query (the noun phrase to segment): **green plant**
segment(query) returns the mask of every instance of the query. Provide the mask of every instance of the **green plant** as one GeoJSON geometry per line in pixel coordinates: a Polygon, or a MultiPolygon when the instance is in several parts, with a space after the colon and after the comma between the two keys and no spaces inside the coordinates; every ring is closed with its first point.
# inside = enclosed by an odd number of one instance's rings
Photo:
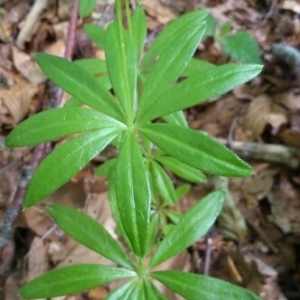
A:
{"type": "Polygon", "coordinates": [[[205,36],[213,36],[216,42],[217,42],[221,45],[223,53],[228,56],[238,61],[249,63],[253,63],[262,64],[260,57],[258,43],[254,39],[248,32],[244,30],[240,30],[230,35],[230,30],[232,26],[232,22],[229,21],[223,24],[218,28],[218,23],[216,19],[209,13],[206,19],[208,24],[205,36]]]}
{"type": "MultiPolygon", "coordinates": [[[[100,265],[77,265],[54,270],[30,282],[21,289],[20,294],[26,298],[45,298],[74,293],[122,278],[128,278],[127,282],[111,293],[106,299],[166,299],[151,281],[155,279],[187,299],[260,299],[253,294],[241,288],[219,280],[199,275],[176,271],[153,271],[154,267],[184,250],[207,232],[220,212],[225,195],[222,190],[210,193],[181,217],[174,218],[175,225],[165,231],[165,237],[153,248],[158,225],[156,221],[158,213],[151,217],[151,203],[158,210],[176,202],[178,198],[170,180],[162,165],[190,180],[206,180],[202,172],[224,176],[247,176],[253,173],[251,168],[225,147],[219,144],[206,134],[188,128],[181,110],[225,93],[234,87],[255,77],[261,70],[261,65],[230,64],[217,67],[209,64],[199,63],[191,58],[205,32],[206,11],[202,10],[187,14],[169,24],[151,46],[144,58],[140,60],[146,33],[146,20],[142,8],[138,7],[130,18],[128,1],[126,1],[128,30],[123,29],[121,13],[121,0],[116,0],[117,19],[105,30],[87,25],[86,30],[92,39],[105,49],[106,61],[86,60],[71,62],[62,58],[40,53],[34,57],[48,78],[69,93],[72,98],[66,107],[40,113],[26,120],[10,133],[5,142],[8,147],[26,146],[70,136],[68,140],[58,147],[38,166],[29,184],[23,207],[28,208],[53,192],[71,178],[110,143],[120,148],[119,156],[96,172],[108,174],[110,204],[120,232],[132,252],[132,257],[128,256],[119,243],[113,239],[103,227],[84,213],[59,205],[47,206],[47,212],[62,230],[79,242],[116,263],[120,268],[100,265]],[[146,255],[152,251],[150,261],[146,264],[146,255]],[[161,203],[158,194],[164,199],[161,203]],[[156,122],[161,119],[167,123],[156,122]],[[108,91],[112,86],[113,94],[108,91]],[[180,76],[180,83],[175,84],[180,76]]],[[[178,193],[184,193],[184,187],[178,193]]]]}

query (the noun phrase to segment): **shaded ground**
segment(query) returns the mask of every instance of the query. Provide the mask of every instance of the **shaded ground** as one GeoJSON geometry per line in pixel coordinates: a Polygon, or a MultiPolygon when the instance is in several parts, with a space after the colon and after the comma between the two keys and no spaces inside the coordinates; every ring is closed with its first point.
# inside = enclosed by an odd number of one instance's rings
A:
{"type": "MultiPolygon", "coordinates": [[[[300,122],[300,89],[300,54],[297,49],[300,45],[300,4],[296,1],[284,1],[226,0],[222,1],[144,0],[144,6],[148,19],[148,45],[167,22],[185,12],[200,8],[208,8],[220,25],[232,20],[231,33],[242,29],[247,30],[259,44],[262,59],[265,65],[263,73],[251,82],[235,89],[221,98],[193,108],[186,112],[191,128],[202,130],[219,139],[251,164],[257,174],[245,179],[211,178],[207,184],[194,186],[189,196],[182,200],[176,209],[182,212],[213,188],[221,187],[227,190],[227,204],[217,224],[205,239],[199,241],[179,257],[175,257],[163,267],[189,270],[212,275],[248,288],[267,300],[284,299],[300,299],[300,174],[299,170],[300,122]]],[[[3,143],[5,137],[20,121],[46,108],[52,96],[54,87],[48,83],[31,56],[36,50],[63,56],[66,44],[66,35],[71,2],[67,0],[56,1],[15,1],[0,1],[4,9],[0,18],[0,122],[1,128],[0,177],[0,223],[13,201],[22,169],[32,158],[33,148],[5,149],[3,143]],[[38,2],[43,6],[35,16],[28,17],[38,2]]],[[[45,204],[57,202],[83,209],[100,222],[114,235],[114,225],[107,200],[105,179],[93,177],[93,169],[113,154],[110,150],[98,157],[66,185],[45,201],[21,214],[17,222],[14,236],[15,248],[9,242],[1,256],[0,273],[4,299],[17,299],[17,291],[22,284],[54,267],[83,262],[111,263],[72,241],[60,231],[46,215],[44,209],[45,204]]],[[[90,21],[105,27],[113,17],[112,1],[99,0],[93,16],[78,21],[76,36],[75,58],[90,57],[103,58],[103,51],[95,48],[83,33],[82,25],[90,21]]],[[[217,64],[221,64],[230,61],[214,38],[209,37],[200,45],[195,57],[217,64]]],[[[86,293],[68,297],[73,299],[103,299],[113,285],[97,288],[86,293]]],[[[169,294],[169,299],[175,299],[175,295],[169,294]]],[[[64,95],[63,102],[69,97],[64,95]]]]}

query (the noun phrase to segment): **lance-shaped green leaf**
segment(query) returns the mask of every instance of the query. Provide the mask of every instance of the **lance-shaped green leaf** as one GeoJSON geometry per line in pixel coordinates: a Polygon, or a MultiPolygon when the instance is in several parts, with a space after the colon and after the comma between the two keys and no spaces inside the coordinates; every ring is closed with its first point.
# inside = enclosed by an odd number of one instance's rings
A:
{"type": "Polygon", "coordinates": [[[150,280],[145,279],[144,282],[144,287],[146,295],[146,299],[164,300],[168,300],[168,298],[163,295],[150,280]]]}
{"type": "Polygon", "coordinates": [[[170,124],[179,125],[184,127],[188,127],[188,125],[184,114],[182,110],[180,110],[178,111],[168,115],[163,116],[163,120],[170,124]]]}
{"type": "Polygon", "coordinates": [[[155,144],[162,150],[168,154],[187,164],[204,172],[211,174],[230,177],[248,176],[252,174],[253,172],[250,166],[243,161],[231,151],[204,133],[190,129],[168,124],[150,124],[138,128],[144,134],[155,144]]]}
{"type": "Polygon", "coordinates": [[[84,30],[88,37],[100,48],[105,49],[105,39],[106,31],[102,28],[96,25],[92,24],[85,24],[84,26],[84,30]]]}
{"type": "Polygon", "coordinates": [[[188,300],[193,300],[197,299],[206,300],[218,300],[222,299],[239,300],[261,300],[261,298],[249,291],[240,287],[218,279],[196,274],[189,273],[178,271],[160,271],[156,272],[152,272],[151,276],[156,279],[162,283],[170,289],[174,291],[188,300]]]}
{"type": "Polygon", "coordinates": [[[20,294],[22,297],[27,299],[48,298],[72,294],[96,287],[118,279],[136,276],[135,272],[125,269],[101,265],[84,264],[82,265],[75,265],[63,268],[53,270],[33,280],[20,289],[20,294]]]}
{"type": "Polygon", "coordinates": [[[83,18],[89,15],[92,11],[97,2],[97,0],[81,0],[79,3],[79,12],[80,18],[83,18]]]}
{"type": "Polygon", "coordinates": [[[151,220],[149,226],[148,234],[146,243],[147,245],[147,253],[149,253],[152,249],[152,248],[156,241],[158,236],[159,218],[159,217],[158,213],[154,213],[151,218],[151,220]]]}
{"type": "Polygon", "coordinates": [[[66,207],[61,205],[51,205],[46,208],[48,214],[52,217],[57,225],[67,234],[80,243],[92,250],[124,267],[134,270],[134,266],[124,250],[121,246],[108,232],[102,225],[86,214],[75,209],[66,207]]]}
{"type": "Polygon", "coordinates": [[[146,298],[145,289],[144,290],[143,280],[139,278],[139,279],[136,280],[136,283],[134,288],[130,296],[130,300],[148,300],[148,298],[146,298]]]}
{"type": "Polygon", "coordinates": [[[196,59],[192,58],[189,62],[184,70],[181,75],[181,77],[189,77],[197,75],[201,73],[206,73],[210,71],[211,69],[216,67],[217,66],[204,60],[196,59]]]}
{"type": "Polygon", "coordinates": [[[181,199],[190,191],[191,187],[191,185],[189,184],[184,184],[180,186],[176,189],[176,193],[177,199],[181,199]]]}
{"type": "Polygon", "coordinates": [[[136,51],[127,31],[122,28],[119,28],[117,23],[112,23],[108,26],[105,43],[105,50],[107,67],[113,89],[116,94],[117,95],[127,120],[131,123],[133,119],[133,111],[135,111],[137,71],[137,64],[136,51]]]}
{"type": "Polygon", "coordinates": [[[89,73],[92,74],[98,83],[103,88],[107,90],[111,89],[111,83],[108,74],[106,66],[106,61],[101,59],[93,58],[85,58],[87,59],[83,59],[75,60],[74,63],[75,64],[89,73]]]}
{"type": "Polygon", "coordinates": [[[51,81],[74,97],[76,98],[85,104],[111,116],[120,121],[124,120],[117,101],[114,98],[106,89],[102,87],[92,75],[77,65],[63,58],[43,53],[39,53],[34,56],[37,62],[45,74],[51,81]]]}
{"type": "Polygon", "coordinates": [[[156,38],[149,49],[148,49],[146,54],[142,61],[141,68],[143,72],[163,51],[165,51],[173,41],[175,35],[177,35],[180,29],[189,26],[190,22],[195,22],[195,26],[199,26],[199,24],[205,20],[208,12],[204,10],[198,10],[184,15],[177,19],[170,22],[156,38]]]}
{"type": "Polygon", "coordinates": [[[70,97],[64,105],[63,107],[65,108],[74,107],[79,107],[83,106],[83,103],[77,99],[73,97],[70,97]]]}
{"type": "Polygon", "coordinates": [[[86,59],[83,59],[75,60],[74,63],[85,70],[92,74],[100,74],[107,73],[107,69],[105,60],[98,59],[94,58],[90,58],[86,59]]]}
{"type": "Polygon", "coordinates": [[[109,128],[101,130],[90,132],[77,137],[61,145],[45,158],[35,171],[29,184],[25,198],[24,207],[27,208],[49,195],[69,180],[80,170],[94,157],[98,154],[117,136],[120,131],[120,128],[109,128]]]}
{"type": "Polygon", "coordinates": [[[94,175],[108,177],[109,171],[111,167],[112,169],[115,165],[117,160],[117,158],[113,158],[108,160],[102,164],[97,168],[96,169],[94,173],[96,174],[94,175]]]}
{"type": "Polygon", "coordinates": [[[115,168],[110,168],[108,172],[108,188],[109,200],[113,215],[117,225],[116,232],[118,235],[123,237],[127,244],[128,245],[130,245],[130,242],[123,227],[122,221],[120,215],[116,193],[116,187],[115,168]]]}
{"type": "Polygon", "coordinates": [[[118,299],[127,300],[131,300],[131,296],[134,288],[135,288],[136,281],[137,280],[133,279],[122,285],[110,293],[105,299],[106,300],[120,300],[118,299]]]}
{"type": "Polygon", "coordinates": [[[61,138],[68,135],[89,131],[97,129],[114,128],[125,129],[125,125],[110,117],[94,110],[83,108],[72,107],[68,108],[59,108],[42,112],[31,117],[23,122],[8,135],[5,141],[6,146],[11,147],[16,147],[33,145],[52,140],[61,138]]]}
{"type": "Polygon", "coordinates": [[[170,211],[172,210],[165,209],[164,212],[169,219],[175,224],[177,224],[181,218],[183,214],[175,211],[170,211]]]}
{"type": "Polygon", "coordinates": [[[152,160],[150,163],[150,171],[152,172],[154,180],[154,184],[155,184],[161,196],[165,201],[166,203],[170,205],[174,205],[176,202],[176,195],[174,187],[172,182],[170,178],[163,168],[156,162],[152,160]]]}
{"type": "Polygon", "coordinates": [[[195,76],[188,78],[177,85],[166,93],[157,98],[153,98],[153,101],[149,101],[147,107],[144,106],[142,110],[139,113],[137,121],[140,122],[145,122],[195,105],[210,99],[221,95],[229,91],[235,87],[250,80],[259,74],[262,69],[262,65],[232,64],[221,65],[221,66],[212,68],[209,72],[202,72],[195,76]]]}
{"type": "Polygon", "coordinates": [[[88,72],[93,75],[96,80],[101,86],[107,90],[111,89],[111,84],[106,65],[106,61],[98,59],[90,58],[88,59],[82,59],[74,61],[75,64],[84,69],[88,72]]]}
{"type": "Polygon", "coordinates": [[[186,24],[176,32],[171,41],[160,55],[150,73],[147,77],[141,97],[137,116],[137,120],[152,106],[152,102],[154,102],[168,91],[171,86],[179,77],[198,46],[205,31],[205,24],[203,23],[199,24],[199,18],[196,14],[190,21],[191,22],[186,24]]]}
{"type": "Polygon", "coordinates": [[[225,198],[225,193],[222,191],[215,191],[206,196],[189,210],[186,214],[182,216],[179,222],[173,227],[171,229],[167,235],[159,245],[151,259],[149,265],[150,269],[156,266],[182,251],[198,240],[200,238],[208,231],[215,221],[222,208],[222,204],[225,198]]]}
{"type": "Polygon", "coordinates": [[[148,178],[141,151],[140,147],[133,132],[129,130],[121,148],[116,167],[115,181],[117,201],[118,208],[123,228],[130,242],[130,246],[135,254],[140,257],[144,256],[146,252],[146,238],[148,234],[148,230],[150,215],[150,206],[151,198],[148,178]]]}
{"type": "Polygon", "coordinates": [[[206,177],[201,171],[186,164],[173,157],[168,156],[164,155],[155,155],[155,160],[156,160],[162,164],[170,170],[175,174],[180,177],[194,183],[203,183],[207,181],[206,177]]]}
{"type": "Polygon", "coordinates": [[[141,7],[137,7],[134,12],[131,20],[132,24],[131,23],[132,32],[133,44],[136,50],[136,56],[138,62],[142,53],[147,32],[147,24],[146,17],[144,11],[141,7]]]}

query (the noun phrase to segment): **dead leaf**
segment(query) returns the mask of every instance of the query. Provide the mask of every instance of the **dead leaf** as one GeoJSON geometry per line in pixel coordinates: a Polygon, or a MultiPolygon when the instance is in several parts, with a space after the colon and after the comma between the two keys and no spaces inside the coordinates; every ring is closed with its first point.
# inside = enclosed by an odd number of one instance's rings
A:
{"type": "Polygon", "coordinates": [[[282,2],[280,6],[283,9],[290,10],[298,14],[300,13],[300,3],[296,2],[298,1],[292,0],[286,0],[282,2]]]}
{"type": "Polygon", "coordinates": [[[14,85],[8,89],[1,89],[0,99],[6,107],[13,120],[16,126],[27,114],[29,110],[31,102],[34,96],[34,95],[38,93],[38,85],[28,83],[24,81],[20,81],[20,82],[14,85]]]}
{"type": "Polygon", "coordinates": [[[97,287],[88,291],[87,295],[88,299],[95,300],[101,300],[105,299],[105,298],[108,294],[109,293],[107,288],[103,287],[97,287]]]}
{"type": "Polygon", "coordinates": [[[146,12],[151,16],[157,19],[160,24],[163,25],[176,18],[177,16],[171,9],[165,6],[161,5],[160,1],[154,0],[145,0],[141,3],[146,12]]]}
{"type": "Polygon", "coordinates": [[[39,276],[43,274],[48,270],[48,266],[47,251],[42,238],[36,237],[32,241],[28,255],[28,267],[27,282],[28,282],[39,276]]]}
{"type": "Polygon", "coordinates": [[[250,131],[253,137],[254,138],[258,138],[262,133],[263,132],[268,121],[268,118],[271,111],[272,100],[271,99],[268,95],[264,94],[263,94],[252,100],[245,114],[244,119],[244,125],[246,129],[246,130],[250,131]]]}
{"type": "Polygon", "coordinates": [[[16,68],[28,81],[35,84],[39,84],[45,82],[47,78],[46,77],[38,65],[33,59],[33,58],[24,52],[20,51],[17,47],[13,47],[12,49],[13,53],[13,61],[16,68]]]}

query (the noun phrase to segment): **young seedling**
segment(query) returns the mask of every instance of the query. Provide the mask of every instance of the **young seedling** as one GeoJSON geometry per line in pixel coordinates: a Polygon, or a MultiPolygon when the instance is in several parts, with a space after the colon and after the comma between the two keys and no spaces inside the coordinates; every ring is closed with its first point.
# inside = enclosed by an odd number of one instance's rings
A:
{"type": "MultiPolygon", "coordinates": [[[[69,180],[111,142],[119,147],[119,154],[107,169],[109,188],[109,200],[120,232],[132,253],[129,257],[122,247],[103,227],[90,217],[79,211],[59,205],[47,206],[47,212],[62,230],[82,244],[116,263],[119,267],[88,264],[76,265],[54,270],[26,284],[19,293],[25,298],[49,298],[79,292],[125,277],[128,281],[113,292],[105,299],[168,299],[154,286],[153,279],[158,280],[170,289],[188,299],[260,299],[253,294],[241,288],[219,280],[199,275],[177,271],[153,271],[155,267],[184,250],[207,232],[221,211],[224,194],[222,190],[212,192],[184,214],[157,245],[149,261],[146,257],[153,245],[153,234],[155,226],[155,217],[151,218],[151,201],[156,198],[157,190],[167,204],[176,202],[177,198],[172,191],[162,164],[179,175],[188,177],[192,174],[204,179],[201,172],[223,176],[249,176],[253,170],[232,152],[204,133],[189,129],[184,120],[182,110],[227,92],[236,86],[250,80],[260,73],[262,66],[250,64],[230,64],[217,67],[206,64],[200,64],[203,68],[202,72],[196,71],[200,65],[191,59],[205,32],[206,10],[200,10],[187,14],[172,22],[163,30],[142,59],[143,47],[146,35],[146,19],[142,8],[138,7],[131,18],[128,4],[125,0],[128,29],[123,28],[121,9],[121,0],[116,0],[116,21],[112,22],[105,31],[91,26],[86,27],[89,36],[105,50],[106,61],[90,60],[71,62],[62,58],[41,53],[36,55],[35,59],[49,79],[70,94],[72,98],[68,106],[40,113],[26,120],[10,133],[5,142],[8,147],[28,146],[69,136],[68,140],[55,149],[38,167],[32,177],[25,198],[24,207],[28,208],[46,197],[69,180]],[[152,154],[152,143],[159,151],[152,154]],[[153,175],[160,180],[153,180],[153,175]],[[183,79],[176,84],[179,77],[183,79]]],[[[82,5],[82,16],[92,8],[82,5]]]]}

